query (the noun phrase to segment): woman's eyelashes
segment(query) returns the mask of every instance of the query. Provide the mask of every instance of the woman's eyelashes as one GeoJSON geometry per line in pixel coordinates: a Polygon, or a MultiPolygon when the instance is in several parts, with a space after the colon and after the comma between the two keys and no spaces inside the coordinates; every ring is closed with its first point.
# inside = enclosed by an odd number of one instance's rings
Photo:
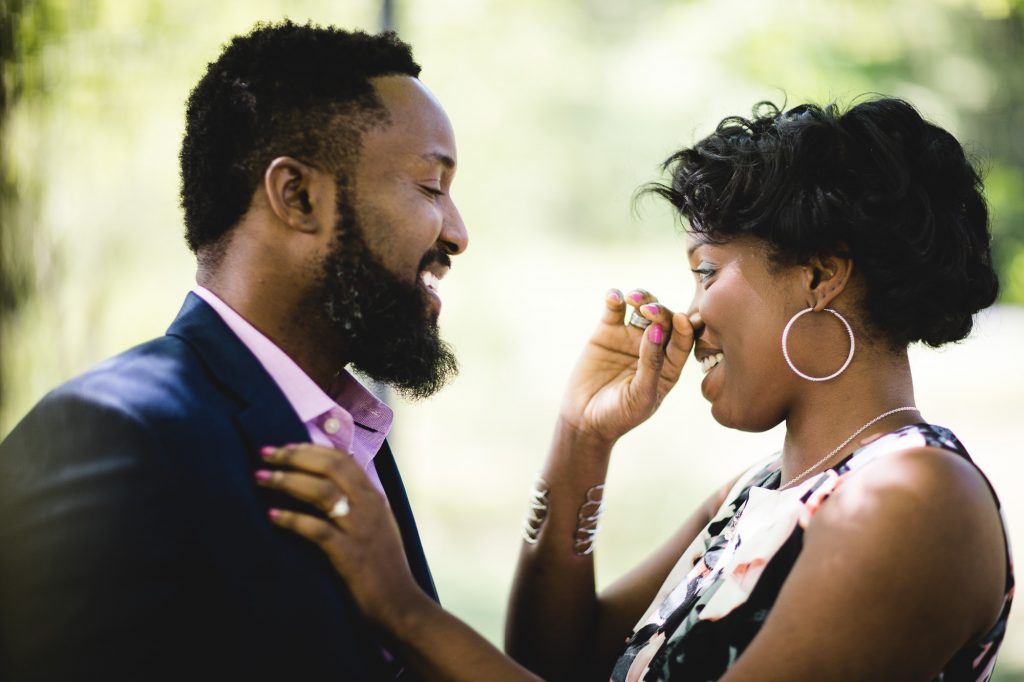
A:
{"type": "Polygon", "coordinates": [[[420,188],[428,195],[435,199],[439,197],[444,195],[444,191],[438,188],[427,185],[421,185],[420,188]]]}
{"type": "Polygon", "coordinates": [[[690,269],[696,276],[701,285],[706,285],[714,274],[715,274],[716,270],[706,264],[702,263],[699,267],[690,269]]]}

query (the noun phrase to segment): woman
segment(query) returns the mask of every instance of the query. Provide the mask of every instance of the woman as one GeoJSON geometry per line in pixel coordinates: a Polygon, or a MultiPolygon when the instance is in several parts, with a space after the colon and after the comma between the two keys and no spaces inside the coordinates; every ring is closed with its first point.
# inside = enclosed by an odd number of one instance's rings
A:
{"type": "MultiPolygon", "coordinates": [[[[511,661],[423,595],[409,576],[386,505],[349,458],[311,446],[266,449],[266,459],[281,468],[264,483],[333,511],[332,520],[272,509],[273,521],[320,544],[341,572],[366,614],[388,632],[412,667],[431,680],[567,679],[660,680],[986,680],[991,674],[1011,603],[1013,578],[997,499],[952,432],[925,422],[916,409],[906,347],[917,340],[935,347],[967,336],[974,313],[994,302],[998,285],[990,263],[988,220],[979,178],[957,141],[900,100],[879,99],[841,111],[805,105],[784,112],[763,103],[751,119],[727,118],[710,136],[666,161],[672,182],[648,188],[671,202],[688,222],[688,255],[698,285],[689,311],[674,314],[646,292],[608,292],[605,313],[571,378],[547,461],[533,494],[507,624],[506,645],[511,661]],[[617,439],[650,416],[676,381],[691,350],[705,373],[701,388],[716,421],[730,428],[760,432],[786,422],[782,452],[756,464],[712,495],[660,549],[605,591],[595,594],[592,550],[609,456],[617,439]]],[[[683,433],[674,448],[700,452],[683,433]]]]}

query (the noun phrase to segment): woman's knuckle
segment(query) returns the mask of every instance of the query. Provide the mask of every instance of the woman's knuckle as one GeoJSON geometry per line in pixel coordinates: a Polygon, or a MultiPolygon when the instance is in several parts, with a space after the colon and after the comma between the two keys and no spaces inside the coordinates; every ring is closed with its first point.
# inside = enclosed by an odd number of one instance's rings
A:
{"type": "Polygon", "coordinates": [[[343,463],[339,457],[331,457],[326,466],[327,471],[330,476],[338,478],[342,478],[344,471],[343,463]]]}
{"type": "Polygon", "coordinates": [[[317,484],[314,493],[316,499],[328,507],[332,506],[338,496],[337,487],[325,480],[320,480],[317,484]]]}
{"type": "Polygon", "coordinates": [[[318,524],[311,528],[310,537],[319,544],[324,544],[329,543],[333,536],[334,532],[330,527],[325,524],[318,524]]]}

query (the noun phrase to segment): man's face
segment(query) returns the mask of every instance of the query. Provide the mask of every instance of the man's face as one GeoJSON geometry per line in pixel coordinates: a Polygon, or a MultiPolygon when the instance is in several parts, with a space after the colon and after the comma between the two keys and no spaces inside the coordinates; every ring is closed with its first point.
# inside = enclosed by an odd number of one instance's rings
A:
{"type": "Polygon", "coordinates": [[[443,277],[448,269],[435,263],[425,272],[420,266],[425,254],[438,252],[454,255],[466,250],[468,238],[465,226],[450,194],[457,158],[453,131],[447,116],[432,94],[416,79],[405,76],[391,76],[373,79],[378,96],[388,111],[391,124],[372,128],[363,135],[360,154],[354,175],[354,203],[368,247],[395,276],[410,283],[418,281],[429,295],[435,316],[440,312],[441,302],[434,279],[443,277]]]}
{"type": "Polygon", "coordinates": [[[392,385],[411,397],[424,397],[438,390],[458,369],[452,351],[438,336],[437,318],[442,307],[437,285],[450,268],[450,256],[463,252],[467,244],[466,229],[449,193],[457,161],[451,125],[439,104],[418,80],[401,75],[374,79],[378,95],[388,111],[390,122],[367,131],[363,136],[360,155],[348,187],[338,184],[336,239],[322,260],[322,271],[315,294],[352,365],[367,376],[392,385]]]}

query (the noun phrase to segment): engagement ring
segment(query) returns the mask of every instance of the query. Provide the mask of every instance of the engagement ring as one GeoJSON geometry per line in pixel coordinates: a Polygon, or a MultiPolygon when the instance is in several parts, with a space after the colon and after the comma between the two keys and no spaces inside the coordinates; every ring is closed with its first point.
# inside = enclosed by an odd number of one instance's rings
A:
{"type": "Polygon", "coordinates": [[[350,505],[348,497],[342,494],[327,513],[327,516],[332,519],[347,516],[350,511],[350,505]]]}

